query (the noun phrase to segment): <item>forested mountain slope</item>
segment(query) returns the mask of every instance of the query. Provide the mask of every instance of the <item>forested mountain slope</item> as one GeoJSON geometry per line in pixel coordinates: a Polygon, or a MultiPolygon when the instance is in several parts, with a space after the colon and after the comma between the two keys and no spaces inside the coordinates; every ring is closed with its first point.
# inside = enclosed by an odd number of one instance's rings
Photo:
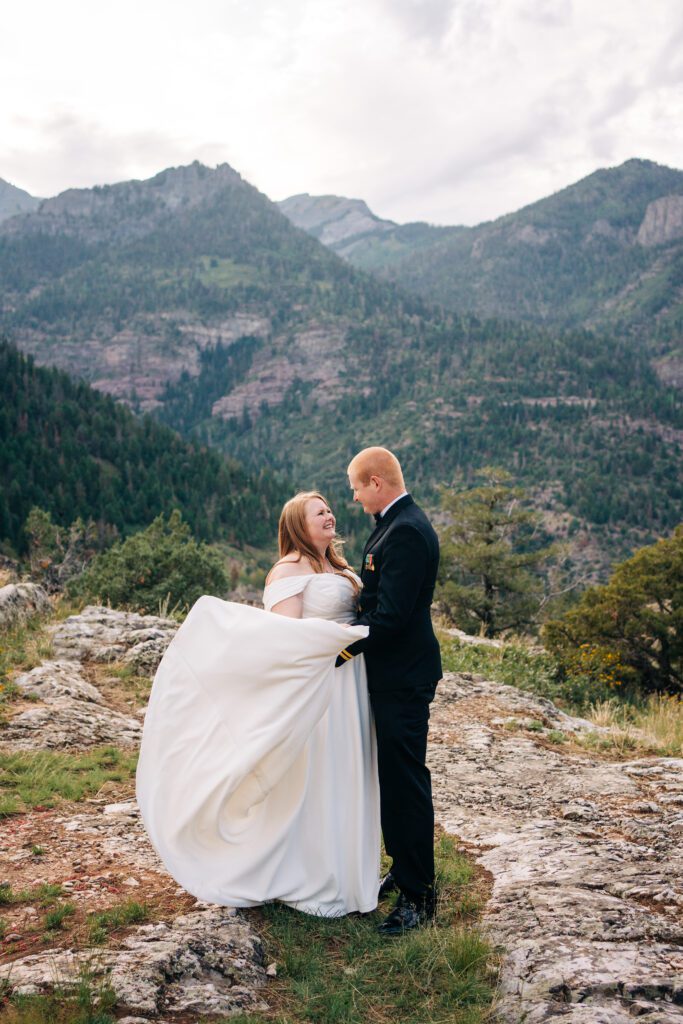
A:
{"type": "MultiPolygon", "coordinates": [[[[642,160],[630,160],[619,167],[597,171],[581,181],[519,211],[473,228],[438,228],[423,224],[410,224],[376,230],[367,219],[363,230],[331,241],[331,247],[357,267],[373,271],[451,309],[473,312],[483,317],[502,316],[567,327],[590,326],[606,330],[629,331],[645,338],[660,355],[673,343],[679,344],[683,320],[683,172],[642,160]]],[[[309,197],[305,210],[287,200],[281,204],[282,211],[327,243],[319,227],[327,209],[327,197],[309,197]]]]}
{"type": "Polygon", "coordinates": [[[195,164],[163,172],[150,181],[68,192],[0,226],[0,299],[5,327],[19,346],[90,380],[95,385],[240,458],[254,473],[265,466],[284,472],[299,486],[330,488],[344,527],[359,539],[367,524],[346,506],[345,465],[359,444],[381,443],[397,449],[420,496],[434,504],[438,485],[467,481],[479,466],[501,462],[532,490],[552,532],[571,536],[575,552],[599,571],[609,559],[671,528],[682,517],[683,496],[678,476],[683,423],[674,392],[659,382],[642,347],[630,341],[442,311],[402,288],[357,271],[289,221],[277,208],[225,164],[213,171],[195,164]]]}
{"type": "Polygon", "coordinates": [[[200,350],[220,339],[227,343],[246,333],[264,338],[287,331],[293,359],[306,359],[308,340],[299,346],[295,335],[318,318],[343,315],[360,319],[383,308],[394,307],[394,290],[356,272],[303,232],[294,229],[273,204],[225,164],[212,171],[197,163],[187,167],[170,169],[149,180],[128,182],[102,188],[71,190],[42,203],[37,211],[0,224],[0,304],[3,324],[14,340],[40,360],[85,376],[92,384],[117,396],[152,408],[161,388],[184,370],[196,372],[200,350]]]}
{"type": "Polygon", "coordinates": [[[56,523],[66,525],[79,516],[115,526],[124,533],[147,525],[156,515],[179,507],[196,535],[202,539],[271,544],[284,491],[268,473],[248,474],[236,461],[223,458],[217,451],[200,449],[149,417],[139,418],[123,405],[56,370],[39,367],[7,343],[0,341],[0,542],[9,541],[17,551],[23,548],[22,525],[33,504],[48,510],[56,523]]]}

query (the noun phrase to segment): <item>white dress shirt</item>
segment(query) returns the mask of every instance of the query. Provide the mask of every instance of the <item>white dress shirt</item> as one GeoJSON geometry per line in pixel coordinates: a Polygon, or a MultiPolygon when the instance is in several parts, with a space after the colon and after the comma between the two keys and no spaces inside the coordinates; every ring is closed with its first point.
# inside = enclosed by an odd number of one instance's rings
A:
{"type": "Polygon", "coordinates": [[[404,490],[399,496],[394,499],[386,506],[380,511],[379,515],[383,518],[390,508],[396,503],[404,497],[407,496],[408,492],[404,490]]]}

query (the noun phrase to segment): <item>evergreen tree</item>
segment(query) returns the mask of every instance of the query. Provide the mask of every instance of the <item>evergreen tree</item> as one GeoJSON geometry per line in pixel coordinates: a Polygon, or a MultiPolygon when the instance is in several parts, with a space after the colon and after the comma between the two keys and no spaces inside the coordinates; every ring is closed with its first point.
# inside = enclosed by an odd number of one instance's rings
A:
{"type": "Polygon", "coordinates": [[[442,531],[442,550],[437,591],[437,598],[455,623],[466,632],[479,632],[482,636],[493,637],[504,631],[527,626],[533,622],[540,606],[543,588],[541,569],[553,554],[553,548],[534,546],[534,529],[538,524],[538,514],[523,505],[524,490],[510,485],[511,475],[504,470],[486,466],[478,475],[484,479],[483,485],[461,492],[442,492],[442,506],[453,522],[442,531]]]}
{"type": "Polygon", "coordinates": [[[202,594],[224,595],[229,587],[224,560],[218,551],[194,539],[187,523],[183,522],[180,511],[176,509],[165,519],[163,515],[158,516],[148,528],[113,546],[95,558],[82,575],[71,582],[68,589],[72,595],[111,603],[115,606],[155,614],[163,607],[188,609],[202,594]]]}
{"type": "Polygon", "coordinates": [[[544,642],[569,671],[578,668],[585,672],[588,667],[610,679],[613,685],[634,683],[645,692],[683,693],[683,524],[676,528],[672,536],[640,550],[631,558],[619,565],[606,585],[591,588],[584,593],[579,603],[559,620],[549,622],[544,629],[544,642]]]}

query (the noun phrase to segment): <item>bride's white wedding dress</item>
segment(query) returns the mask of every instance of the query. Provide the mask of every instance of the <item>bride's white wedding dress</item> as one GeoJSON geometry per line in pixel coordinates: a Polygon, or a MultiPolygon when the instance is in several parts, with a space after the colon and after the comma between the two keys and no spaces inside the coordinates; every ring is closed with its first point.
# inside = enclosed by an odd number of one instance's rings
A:
{"type": "Polygon", "coordinates": [[[339,650],[368,633],[366,627],[342,627],[354,617],[355,593],[349,579],[337,574],[312,574],[281,579],[264,588],[265,611],[204,596],[194,606],[169,646],[156,674],[145,719],[137,777],[137,798],[148,834],[170,874],[189,892],[206,902],[245,907],[276,899],[310,914],[333,916],[373,909],[377,904],[380,841],[379,804],[375,742],[362,656],[334,668],[339,650]],[[303,619],[294,619],[269,612],[275,604],[297,593],[303,593],[303,619]]]}

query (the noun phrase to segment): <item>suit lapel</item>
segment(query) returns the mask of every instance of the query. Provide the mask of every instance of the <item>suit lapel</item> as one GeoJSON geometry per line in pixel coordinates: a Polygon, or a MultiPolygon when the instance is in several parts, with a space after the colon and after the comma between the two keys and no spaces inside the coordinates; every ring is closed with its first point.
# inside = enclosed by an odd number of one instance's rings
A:
{"type": "Polygon", "coordinates": [[[377,524],[375,529],[366,542],[363,552],[363,567],[365,562],[365,558],[371,547],[375,545],[388,528],[388,527],[399,512],[404,508],[414,503],[410,494],[407,494],[393,505],[377,524]]]}
{"type": "Polygon", "coordinates": [[[366,542],[363,551],[363,565],[364,563],[366,554],[379,535],[379,533],[383,526],[385,524],[381,521],[376,524],[375,528],[366,542]]]}

